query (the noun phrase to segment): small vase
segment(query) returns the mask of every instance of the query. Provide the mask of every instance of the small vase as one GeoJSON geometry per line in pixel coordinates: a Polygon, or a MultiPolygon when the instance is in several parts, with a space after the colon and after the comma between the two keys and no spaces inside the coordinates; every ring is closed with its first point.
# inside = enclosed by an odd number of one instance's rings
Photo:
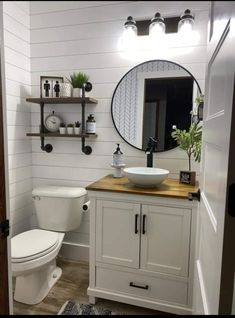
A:
{"type": "Polygon", "coordinates": [[[66,127],[59,127],[60,134],[66,134],[66,127]]]}
{"type": "Polygon", "coordinates": [[[68,134],[73,134],[74,132],[74,127],[67,127],[67,130],[68,134]]]}
{"type": "Polygon", "coordinates": [[[72,96],[75,97],[82,97],[82,90],[79,88],[73,88],[72,92],[72,96]]]}
{"type": "Polygon", "coordinates": [[[79,133],[80,135],[80,127],[74,127],[74,133],[78,135],[79,133]]]}
{"type": "Polygon", "coordinates": [[[71,97],[72,89],[70,88],[72,88],[70,84],[68,83],[61,83],[60,86],[60,97],[71,97]]]}

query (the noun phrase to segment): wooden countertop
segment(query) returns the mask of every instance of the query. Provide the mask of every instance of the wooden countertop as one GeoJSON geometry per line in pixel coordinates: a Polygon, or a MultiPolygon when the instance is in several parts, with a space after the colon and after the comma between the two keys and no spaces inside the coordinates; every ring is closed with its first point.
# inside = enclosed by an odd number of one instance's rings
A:
{"type": "Polygon", "coordinates": [[[145,195],[150,195],[168,197],[186,199],[188,199],[188,192],[197,192],[198,188],[198,185],[194,186],[179,183],[179,181],[174,179],[167,179],[162,183],[158,186],[154,188],[142,188],[134,186],[126,177],[119,178],[115,178],[111,175],[107,175],[99,180],[87,186],[86,189],[90,191],[106,191],[120,193],[140,194],[145,195]]]}

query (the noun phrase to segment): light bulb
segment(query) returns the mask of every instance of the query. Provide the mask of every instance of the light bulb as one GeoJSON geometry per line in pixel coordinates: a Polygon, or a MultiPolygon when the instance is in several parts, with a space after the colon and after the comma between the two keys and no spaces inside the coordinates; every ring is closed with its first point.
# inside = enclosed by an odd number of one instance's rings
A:
{"type": "Polygon", "coordinates": [[[165,18],[161,17],[160,13],[156,13],[154,17],[153,19],[152,17],[151,23],[149,27],[149,35],[153,38],[157,39],[158,37],[162,37],[165,33],[165,26],[164,19],[165,18]]]}
{"type": "Polygon", "coordinates": [[[124,25],[122,38],[121,41],[122,42],[121,45],[122,49],[126,50],[130,50],[135,48],[137,35],[137,30],[136,23],[130,15],[127,19],[127,20],[124,25]]]}
{"type": "Polygon", "coordinates": [[[192,33],[194,22],[194,17],[192,15],[190,10],[188,8],[181,17],[179,22],[178,25],[178,29],[180,33],[186,36],[188,36],[192,33]]]}

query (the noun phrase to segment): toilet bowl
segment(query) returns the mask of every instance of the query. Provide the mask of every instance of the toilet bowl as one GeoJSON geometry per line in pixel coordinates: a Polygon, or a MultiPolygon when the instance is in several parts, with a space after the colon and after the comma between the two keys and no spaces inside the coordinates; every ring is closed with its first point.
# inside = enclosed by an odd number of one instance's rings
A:
{"type": "Polygon", "coordinates": [[[82,188],[56,187],[50,187],[38,188],[33,190],[33,196],[39,228],[20,233],[11,239],[11,247],[12,253],[11,255],[13,276],[16,277],[14,300],[23,303],[33,305],[41,302],[47,295],[50,290],[57,281],[61,277],[62,271],[56,264],[56,258],[60,250],[64,238],[65,232],[78,228],[81,222],[82,210],[82,206],[85,202],[86,198],[86,190],[82,188]]]}

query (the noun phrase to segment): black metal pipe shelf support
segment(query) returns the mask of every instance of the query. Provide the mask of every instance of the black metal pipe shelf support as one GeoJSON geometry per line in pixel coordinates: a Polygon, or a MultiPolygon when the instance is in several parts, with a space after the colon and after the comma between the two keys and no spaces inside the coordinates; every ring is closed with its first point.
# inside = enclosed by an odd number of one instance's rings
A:
{"type": "MultiPolygon", "coordinates": [[[[41,133],[45,133],[44,120],[44,102],[41,102],[40,105],[40,115],[41,118],[40,122],[41,120],[40,131],[41,133]]],[[[49,153],[53,150],[53,146],[50,144],[46,144],[45,146],[44,140],[44,136],[39,137],[41,138],[41,148],[42,150],[47,152],[49,153]]]]}
{"type": "MultiPolygon", "coordinates": [[[[91,83],[85,83],[82,87],[82,101],[81,106],[82,104],[82,134],[86,134],[85,119],[85,90],[88,91],[89,91],[93,88],[92,87],[91,83]]],[[[91,154],[92,153],[92,149],[91,146],[87,145],[85,145],[85,137],[83,137],[81,138],[82,144],[82,152],[87,155],[91,154]]]]}

